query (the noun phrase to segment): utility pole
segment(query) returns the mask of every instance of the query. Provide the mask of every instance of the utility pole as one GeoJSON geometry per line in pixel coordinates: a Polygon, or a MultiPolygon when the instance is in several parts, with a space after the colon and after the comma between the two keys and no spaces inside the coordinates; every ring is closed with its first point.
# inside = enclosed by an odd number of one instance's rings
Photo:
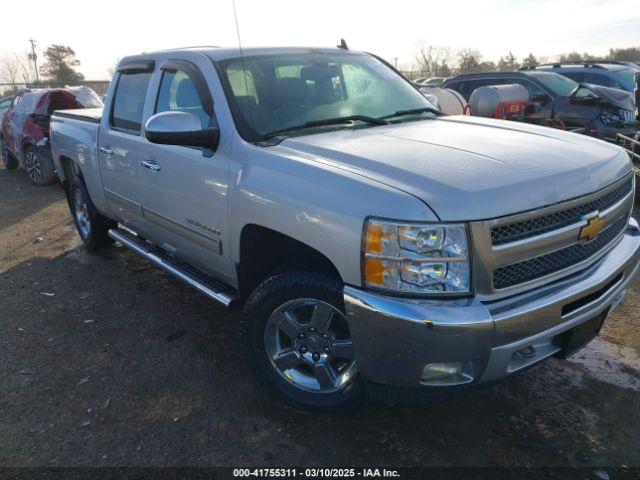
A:
{"type": "Polygon", "coordinates": [[[36,83],[39,83],[39,78],[37,62],[37,55],[35,50],[36,44],[35,40],[31,39],[29,39],[31,46],[32,53],[29,54],[28,57],[32,62],[33,60],[35,76],[36,83]]]}

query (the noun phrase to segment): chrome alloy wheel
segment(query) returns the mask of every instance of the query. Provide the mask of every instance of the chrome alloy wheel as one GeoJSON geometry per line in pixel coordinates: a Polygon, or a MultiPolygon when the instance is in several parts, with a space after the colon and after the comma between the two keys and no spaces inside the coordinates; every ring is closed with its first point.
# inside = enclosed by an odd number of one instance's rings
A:
{"type": "Polygon", "coordinates": [[[41,169],[39,161],[36,153],[32,151],[27,151],[24,162],[29,176],[32,180],[37,183],[41,178],[41,169]]]}
{"type": "Polygon", "coordinates": [[[301,389],[315,393],[331,393],[345,388],[355,376],[357,372],[352,341],[349,333],[347,320],[342,312],[326,302],[308,298],[303,298],[290,301],[277,308],[267,321],[264,334],[264,341],[267,354],[272,365],[288,382],[301,389]]]}
{"type": "Polygon", "coordinates": [[[90,233],[91,229],[91,222],[87,206],[82,193],[79,189],[75,191],[74,198],[74,214],[78,228],[79,232],[83,239],[87,239],[90,233]]]}

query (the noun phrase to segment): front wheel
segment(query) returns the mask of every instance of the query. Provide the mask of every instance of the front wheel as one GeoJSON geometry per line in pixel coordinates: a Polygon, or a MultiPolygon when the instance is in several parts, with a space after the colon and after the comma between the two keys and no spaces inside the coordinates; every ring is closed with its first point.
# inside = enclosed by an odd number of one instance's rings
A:
{"type": "Polygon", "coordinates": [[[96,209],[92,202],[83,179],[79,176],[75,176],[71,182],[68,195],[69,207],[79,234],[85,246],[88,250],[95,251],[107,245],[114,242],[108,235],[108,230],[117,226],[116,222],[100,214],[96,209]]]}
{"type": "Polygon", "coordinates": [[[253,292],[243,310],[243,320],[251,362],[259,378],[296,407],[329,410],[355,408],[361,405],[365,397],[365,387],[363,379],[358,375],[354,350],[347,319],[343,312],[342,287],[339,282],[326,275],[312,272],[289,272],[272,277],[264,282],[253,292]]]}
{"type": "Polygon", "coordinates": [[[3,163],[5,169],[9,170],[18,169],[19,163],[15,157],[10,153],[7,145],[3,138],[0,138],[0,153],[2,157],[3,163]]]}

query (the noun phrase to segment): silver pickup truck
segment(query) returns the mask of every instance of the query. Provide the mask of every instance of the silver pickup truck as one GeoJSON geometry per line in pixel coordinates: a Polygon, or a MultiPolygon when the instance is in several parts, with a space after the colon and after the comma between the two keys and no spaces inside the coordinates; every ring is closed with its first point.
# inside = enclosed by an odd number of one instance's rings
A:
{"type": "Polygon", "coordinates": [[[80,235],[89,249],[96,249],[116,240],[229,308],[242,309],[241,327],[253,367],[264,383],[296,405],[314,408],[343,408],[358,405],[371,391],[443,391],[496,381],[552,356],[565,357],[591,340],[623,296],[640,262],[640,229],[631,216],[635,179],[628,155],[620,148],[596,139],[542,127],[463,116],[443,116],[414,87],[385,62],[372,55],[341,49],[234,49],[202,48],[155,52],[121,60],[106,99],[104,110],[61,110],[52,116],[51,137],[53,158],[80,235]]]}

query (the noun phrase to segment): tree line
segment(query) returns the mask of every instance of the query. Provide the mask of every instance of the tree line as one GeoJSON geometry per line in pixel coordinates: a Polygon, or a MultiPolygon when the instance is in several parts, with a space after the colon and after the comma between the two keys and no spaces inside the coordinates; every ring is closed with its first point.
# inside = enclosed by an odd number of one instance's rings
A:
{"type": "Polygon", "coordinates": [[[32,59],[28,53],[8,55],[0,59],[0,81],[12,85],[15,91],[21,84],[35,85],[38,79],[63,84],[84,80],[84,76],[76,69],[80,66],[80,62],[76,57],[75,51],[70,46],[54,45],[48,46],[44,53],[44,62],[38,69],[37,73],[32,59]]]}
{"type": "MultiPolygon", "coordinates": [[[[472,48],[463,48],[456,52],[450,48],[421,44],[414,58],[413,72],[423,77],[447,77],[456,74],[502,71],[513,71],[523,67],[528,67],[550,62],[549,57],[537,57],[531,52],[526,58],[518,59],[511,51],[499,58],[497,62],[485,59],[480,50],[472,48]]],[[[640,61],[640,47],[632,47],[628,48],[611,48],[608,54],[603,57],[586,53],[572,52],[559,55],[553,61],[560,62],[600,60],[605,61],[640,61]]]]}
{"type": "MultiPolygon", "coordinates": [[[[455,74],[500,71],[513,71],[519,68],[537,65],[550,61],[545,57],[538,58],[531,52],[526,58],[518,59],[511,51],[499,58],[497,62],[485,59],[480,50],[472,48],[464,48],[455,52],[450,48],[421,44],[415,56],[413,73],[426,77],[447,77],[455,74]]],[[[77,69],[80,65],[74,50],[68,46],[54,44],[49,46],[44,53],[44,63],[39,67],[37,76],[31,59],[28,53],[10,55],[0,59],[0,83],[7,83],[17,89],[20,84],[34,85],[39,78],[51,82],[63,84],[84,80],[84,76],[77,69]]],[[[622,61],[640,61],[640,47],[612,48],[603,59],[588,53],[571,52],[559,55],[555,61],[561,62],[597,60],[622,61]]]]}

